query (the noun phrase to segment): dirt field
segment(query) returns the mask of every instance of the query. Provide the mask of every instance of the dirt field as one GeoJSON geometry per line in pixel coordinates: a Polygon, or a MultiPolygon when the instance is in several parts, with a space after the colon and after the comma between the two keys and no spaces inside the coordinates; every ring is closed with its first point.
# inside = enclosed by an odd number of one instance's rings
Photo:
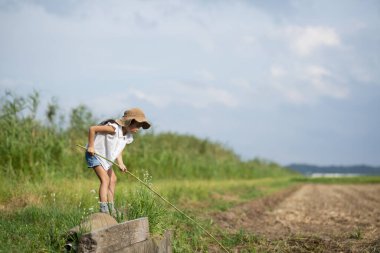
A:
{"type": "Polygon", "coordinates": [[[271,251],[278,247],[286,250],[297,252],[380,252],[380,184],[366,185],[336,185],[306,184],[260,200],[235,207],[226,212],[215,214],[215,218],[221,227],[232,232],[242,229],[266,239],[268,245],[260,245],[261,249],[271,251]]]}

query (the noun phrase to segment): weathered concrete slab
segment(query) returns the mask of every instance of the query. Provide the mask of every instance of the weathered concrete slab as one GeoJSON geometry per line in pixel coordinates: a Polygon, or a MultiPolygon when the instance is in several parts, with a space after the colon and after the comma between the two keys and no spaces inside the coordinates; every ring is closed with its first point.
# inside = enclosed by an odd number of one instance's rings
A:
{"type": "Polygon", "coordinates": [[[115,253],[172,253],[172,245],[171,247],[172,239],[172,232],[170,231],[166,231],[164,235],[165,236],[157,236],[141,242],[134,244],[119,251],[115,251],[115,253]]]}
{"type": "Polygon", "coordinates": [[[89,253],[104,253],[123,252],[119,251],[133,244],[147,240],[149,237],[149,229],[148,218],[144,217],[139,219],[129,221],[104,228],[101,228],[97,230],[93,230],[89,233],[83,234],[79,240],[78,252],[89,253]]]}
{"type": "Polygon", "coordinates": [[[79,225],[73,228],[69,232],[69,239],[65,247],[68,252],[73,248],[76,252],[89,253],[172,253],[172,231],[166,231],[163,236],[155,236],[150,239],[149,230],[148,218],[142,218],[125,222],[118,224],[116,220],[110,215],[102,213],[96,213],[89,216],[79,225]]]}
{"type": "Polygon", "coordinates": [[[69,233],[73,233],[84,232],[94,231],[102,228],[102,229],[115,225],[119,224],[118,223],[113,217],[105,213],[99,213],[101,212],[97,213],[94,213],[90,215],[79,225],[69,230],[69,233]]]}

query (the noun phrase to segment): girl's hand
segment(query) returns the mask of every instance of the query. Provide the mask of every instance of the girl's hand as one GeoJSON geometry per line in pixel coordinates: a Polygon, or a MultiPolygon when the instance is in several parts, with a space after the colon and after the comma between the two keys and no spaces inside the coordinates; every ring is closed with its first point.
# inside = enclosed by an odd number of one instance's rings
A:
{"type": "Polygon", "coordinates": [[[119,168],[122,172],[126,172],[127,171],[127,167],[123,164],[119,164],[119,168]]]}
{"type": "Polygon", "coordinates": [[[93,147],[89,147],[88,146],[87,151],[90,155],[94,155],[95,152],[93,147]]]}

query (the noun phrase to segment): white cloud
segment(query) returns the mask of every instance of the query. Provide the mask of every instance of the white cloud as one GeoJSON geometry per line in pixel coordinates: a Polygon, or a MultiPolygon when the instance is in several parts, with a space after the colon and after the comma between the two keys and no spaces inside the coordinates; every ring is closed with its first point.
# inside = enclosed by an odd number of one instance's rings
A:
{"type": "Polygon", "coordinates": [[[310,66],[305,69],[306,78],[310,80],[313,88],[317,94],[331,97],[339,99],[343,99],[348,97],[349,93],[348,88],[338,84],[334,84],[334,76],[331,72],[320,66],[310,66]]]}
{"type": "Polygon", "coordinates": [[[150,74],[155,71],[157,71],[157,69],[149,66],[145,66],[134,64],[123,64],[113,63],[109,64],[99,63],[93,63],[95,64],[89,66],[97,71],[101,70],[102,71],[108,71],[112,70],[117,71],[123,71],[141,74],[150,74]]]}
{"type": "Polygon", "coordinates": [[[252,45],[256,43],[257,43],[258,39],[255,36],[251,35],[246,35],[242,36],[242,41],[247,44],[252,45]]]}
{"type": "Polygon", "coordinates": [[[213,103],[215,103],[223,105],[227,107],[237,107],[239,104],[238,99],[237,99],[229,92],[225,90],[211,87],[207,89],[206,88],[205,94],[206,92],[206,97],[210,98],[210,102],[213,103]]]}
{"type": "Polygon", "coordinates": [[[284,95],[288,101],[289,101],[295,104],[308,104],[312,102],[307,96],[307,95],[299,90],[293,89],[288,89],[284,91],[284,95]]]}
{"type": "Polygon", "coordinates": [[[231,85],[236,87],[241,88],[245,90],[250,90],[252,88],[251,85],[250,81],[246,79],[242,78],[234,78],[230,80],[231,85]]]}
{"type": "Polygon", "coordinates": [[[156,87],[149,91],[145,91],[141,89],[131,88],[128,90],[128,94],[138,99],[158,107],[163,107],[179,105],[180,104],[190,106],[199,109],[214,105],[220,105],[226,107],[235,107],[239,105],[238,99],[230,92],[224,89],[201,84],[191,84],[173,81],[169,81],[162,87],[156,87]]]}
{"type": "Polygon", "coordinates": [[[272,66],[270,70],[272,77],[277,78],[283,77],[283,76],[287,74],[287,72],[283,67],[279,66],[272,66]]]}
{"type": "Polygon", "coordinates": [[[214,75],[214,74],[207,70],[203,69],[203,70],[196,71],[195,75],[196,74],[202,81],[211,82],[209,81],[214,81],[216,79],[214,75]]]}
{"type": "Polygon", "coordinates": [[[345,99],[349,97],[350,91],[343,81],[329,70],[319,65],[311,65],[307,66],[288,68],[286,78],[283,73],[285,70],[281,66],[271,67],[272,77],[272,87],[284,97],[288,101],[295,104],[312,104],[323,98],[345,99]]]}
{"type": "Polygon", "coordinates": [[[133,88],[131,88],[127,93],[135,97],[140,100],[144,101],[155,106],[160,107],[165,107],[172,103],[173,99],[164,91],[164,94],[155,92],[156,93],[145,92],[141,90],[133,88]]]}
{"type": "Polygon", "coordinates": [[[3,90],[10,90],[12,91],[20,89],[26,90],[27,88],[28,90],[33,88],[33,82],[24,80],[8,78],[3,78],[1,79],[0,80],[0,89],[3,90]]]}
{"type": "Polygon", "coordinates": [[[290,39],[291,47],[295,50],[298,55],[303,56],[308,56],[312,54],[316,50],[322,47],[336,47],[341,45],[341,41],[339,36],[334,29],[330,27],[316,26],[309,26],[303,27],[295,26],[291,26],[286,28],[286,32],[290,39]]]}
{"type": "Polygon", "coordinates": [[[306,74],[310,77],[314,79],[315,78],[319,79],[324,77],[327,76],[331,76],[331,73],[327,70],[321,66],[313,65],[311,66],[306,67],[306,74]]]}

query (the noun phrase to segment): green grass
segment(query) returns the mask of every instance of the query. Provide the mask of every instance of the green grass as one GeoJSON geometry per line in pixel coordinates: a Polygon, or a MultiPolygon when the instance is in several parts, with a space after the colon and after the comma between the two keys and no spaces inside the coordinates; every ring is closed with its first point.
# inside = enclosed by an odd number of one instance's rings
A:
{"type": "MultiPolygon", "coordinates": [[[[97,188],[98,184],[96,176],[91,174],[90,179],[61,179],[38,183],[27,182],[7,188],[2,188],[1,196],[9,196],[3,198],[0,225],[2,229],[0,236],[3,245],[8,252],[36,252],[38,246],[41,252],[55,252],[62,248],[65,242],[62,236],[72,227],[79,224],[80,220],[90,213],[97,210],[97,188]],[[16,243],[6,238],[10,234],[15,238],[24,238],[32,247],[25,246],[23,242],[16,243]]],[[[212,233],[223,239],[221,232],[213,223],[209,216],[210,212],[225,210],[239,203],[243,203],[259,196],[264,196],[292,184],[290,178],[284,179],[268,179],[244,180],[159,180],[151,186],[158,191],[170,201],[212,233]],[[251,190],[256,193],[250,196],[246,193],[251,190]]],[[[209,246],[216,244],[204,232],[191,221],[165,204],[143,186],[128,178],[122,176],[118,184],[116,194],[116,204],[119,209],[128,208],[127,217],[118,221],[147,216],[150,223],[150,230],[155,234],[162,234],[166,229],[174,230],[174,239],[173,246],[176,252],[191,252],[195,250],[206,252],[209,246]]],[[[10,182],[4,184],[10,187],[10,182]]]]}
{"type": "Polygon", "coordinates": [[[296,177],[292,179],[292,180],[296,182],[311,183],[335,184],[367,184],[376,183],[374,184],[380,183],[380,176],[356,176],[354,177],[319,177],[315,178],[305,177],[296,177]]]}
{"type": "MultiPolygon", "coordinates": [[[[0,136],[2,160],[0,171],[7,174],[9,179],[40,180],[45,180],[49,177],[69,177],[76,178],[85,176],[87,169],[84,162],[84,151],[77,148],[76,144],[84,145],[87,141],[88,128],[100,121],[94,118],[92,112],[86,107],[82,105],[72,109],[69,116],[59,114],[59,105],[55,103],[49,104],[45,111],[46,119],[40,119],[35,116],[44,108],[39,108],[39,93],[33,93],[24,97],[7,92],[0,100],[0,136]]],[[[272,162],[257,159],[249,161],[243,161],[230,149],[219,143],[189,135],[182,135],[175,133],[165,133],[155,134],[154,128],[136,135],[134,143],[126,147],[123,157],[131,171],[138,174],[142,171],[147,171],[156,179],[225,179],[229,178],[240,179],[263,177],[281,177],[294,173],[272,162]]]]}
{"type": "MultiPolygon", "coordinates": [[[[39,183],[29,182],[23,182],[19,184],[2,180],[4,185],[1,189],[2,202],[0,225],[1,229],[0,238],[5,250],[0,252],[58,252],[64,244],[64,234],[70,228],[78,224],[82,218],[97,209],[97,194],[98,180],[94,174],[88,173],[88,179],[80,178],[76,179],[62,178],[39,183]],[[31,246],[26,247],[24,242],[31,246]]],[[[297,247],[313,247],[317,242],[323,252],[323,240],[307,241],[295,238],[284,241],[270,241],[242,230],[234,233],[227,233],[221,230],[210,218],[210,214],[214,212],[225,211],[232,207],[259,197],[265,196],[299,183],[299,179],[289,178],[276,178],[221,180],[161,180],[153,181],[152,187],[187,214],[198,222],[215,236],[229,249],[237,249],[241,252],[256,252],[255,249],[263,249],[283,249],[286,253],[297,247]]],[[[209,247],[218,248],[217,244],[192,222],[165,204],[143,186],[129,178],[118,173],[120,178],[116,192],[116,204],[118,208],[129,208],[128,216],[118,221],[146,216],[149,218],[151,231],[155,234],[161,234],[168,229],[175,231],[173,244],[174,252],[207,252],[209,247]]],[[[361,236],[360,231],[352,231],[351,237],[358,240],[361,236]]]]}
{"type": "MultiPolygon", "coordinates": [[[[7,92],[0,100],[0,135],[2,162],[0,170],[7,177],[0,179],[0,212],[4,213],[2,224],[6,231],[6,222],[10,219],[16,219],[24,215],[23,211],[32,208],[54,224],[54,211],[59,216],[65,217],[75,210],[86,215],[97,210],[97,191],[99,183],[91,169],[86,168],[83,150],[77,148],[75,144],[86,144],[88,128],[101,120],[94,119],[92,112],[82,104],[72,109],[69,115],[59,115],[59,105],[53,100],[45,110],[46,119],[35,117],[41,110],[39,106],[39,94],[36,92],[24,97],[7,92]]],[[[207,216],[207,212],[226,210],[249,199],[264,195],[276,188],[271,186],[259,188],[260,183],[266,185],[265,180],[280,179],[296,174],[270,161],[260,160],[243,161],[232,150],[218,143],[188,135],[182,135],[174,133],[165,133],[155,134],[154,129],[135,136],[135,143],[126,147],[123,158],[130,171],[142,178],[146,171],[157,181],[155,186],[163,195],[186,211],[206,227],[210,227],[210,222],[207,216]],[[264,181],[255,181],[258,177],[264,181]]],[[[119,217],[119,221],[145,216],[149,218],[152,232],[161,234],[164,229],[175,228],[175,249],[179,252],[191,249],[205,250],[210,242],[198,228],[173,211],[165,211],[165,207],[152,194],[135,182],[119,174],[119,181],[116,193],[116,204],[120,207],[128,210],[126,217],[119,217]]],[[[59,243],[48,243],[40,238],[33,238],[47,250],[53,251],[60,247],[59,243]]],[[[53,230],[62,233],[72,224],[70,220],[63,219],[59,225],[55,225],[53,230]]],[[[48,233],[49,229],[44,223],[34,222],[33,226],[48,233]]],[[[15,221],[15,226],[24,226],[15,221]]],[[[17,247],[5,244],[8,248],[17,247]]]]}
{"type": "Polygon", "coordinates": [[[0,235],[1,247],[0,252],[56,252],[62,250],[65,243],[65,232],[79,223],[83,214],[77,209],[59,209],[52,206],[46,206],[43,208],[31,206],[23,209],[12,211],[14,212],[1,212],[0,223],[0,235]]]}
{"type": "Polygon", "coordinates": [[[242,229],[241,228],[238,232],[230,234],[224,234],[223,237],[223,243],[229,248],[234,248],[238,250],[240,251],[238,252],[257,252],[255,251],[256,245],[260,242],[261,238],[251,233],[246,232],[242,229]]]}
{"type": "MultiPolygon", "coordinates": [[[[35,117],[42,112],[39,106],[39,96],[36,92],[24,97],[7,92],[0,100],[0,151],[2,162],[0,169],[4,176],[0,178],[0,252],[58,252],[62,250],[67,230],[79,224],[82,219],[98,209],[98,193],[99,181],[91,169],[86,168],[83,150],[78,149],[75,144],[86,144],[88,127],[100,121],[94,118],[92,112],[83,105],[73,108],[68,116],[60,114],[59,105],[53,100],[44,111],[46,118],[42,119],[35,117]]],[[[255,252],[254,248],[269,244],[264,240],[242,230],[234,234],[227,234],[219,229],[210,218],[213,212],[225,211],[234,206],[275,192],[295,184],[304,183],[380,183],[380,177],[340,178],[326,178],[314,179],[302,177],[298,174],[269,161],[257,159],[244,161],[230,149],[216,142],[191,136],[174,133],[155,133],[154,129],[135,136],[135,142],[127,147],[123,155],[124,160],[129,170],[151,184],[151,180],[143,175],[147,173],[154,178],[153,188],[212,233],[227,247],[240,250],[240,252],[255,252]]],[[[117,172],[118,180],[116,191],[116,207],[128,211],[117,218],[119,222],[144,216],[149,218],[151,233],[162,234],[166,229],[174,230],[173,252],[207,252],[210,247],[217,247],[215,242],[192,222],[165,204],[147,189],[124,174],[117,172]]],[[[353,237],[361,237],[360,233],[353,233],[353,237]]]]}

